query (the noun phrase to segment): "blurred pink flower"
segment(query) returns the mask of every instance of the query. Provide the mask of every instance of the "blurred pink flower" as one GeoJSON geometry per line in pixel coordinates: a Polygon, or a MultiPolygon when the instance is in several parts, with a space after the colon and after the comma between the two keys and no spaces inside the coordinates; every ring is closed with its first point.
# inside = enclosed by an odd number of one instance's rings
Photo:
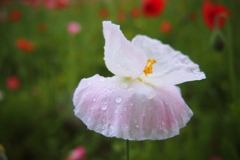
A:
{"type": "Polygon", "coordinates": [[[90,78],[82,79],[76,89],[73,97],[74,109],[75,115],[83,121],[89,129],[108,137],[114,137],[132,140],[158,140],[170,138],[179,134],[180,127],[182,129],[194,114],[182,98],[180,90],[176,85],[189,81],[200,80],[205,78],[205,74],[201,72],[198,65],[191,61],[188,57],[159,41],[143,35],[137,35],[132,41],[128,41],[120,30],[120,26],[113,24],[109,21],[103,21],[103,32],[105,40],[104,53],[104,59],[108,70],[115,74],[113,77],[102,77],[97,74],[90,78]]]}
{"type": "Polygon", "coordinates": [[[86,153],[86,152],[85,148],[81,146],[77,146],[76,148],[72,150],[70,154],[69,154],[65,160],[81,160],[85,157],[86,153]]]}
{"type": "Polygon", "coordinates": [[[73,35],[77,34],[81,29],[81,25],[77,22],[70,22],[67,27],[68,32],[73,35]]]}
{"type": "Polygon", "coordinates": [[[13,76],[8,77],[6,83],[7,87],[11,90],[18,90],[20,87],[20,82],[18,78],[18,77],[13,75],[13,76]]]}
{"type": "Polygon", "coordinates": [[[41,5],[42,4],[42,0],[22,0],[22,2],[26,5],[28,5],[32,7],[37,7],[41,5]]]}
{"type": "Polygon", "coordinates": [[[69,6],[71,2],[71,0],[44,0],[44,2],[43,2],[45,7],[49,9],[63,9],[69,6]]]}

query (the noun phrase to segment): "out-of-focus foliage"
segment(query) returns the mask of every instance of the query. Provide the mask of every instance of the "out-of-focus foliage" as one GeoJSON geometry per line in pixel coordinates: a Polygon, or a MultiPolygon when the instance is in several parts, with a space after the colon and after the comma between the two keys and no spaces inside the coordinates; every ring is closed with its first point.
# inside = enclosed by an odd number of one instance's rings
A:
{"type": "MultiPolygon", "coordinates": [[[[154,11],[154,17],[145,16],[142,12],[142,0],[78,0],[72,1],[56,0],[49,5],[51,0],[34,1],[28,0],[19,1],[1,0],[0,5],[0,143],[9,159],[29,159],[40,160],[65,159],[72,149],[80,145],[85,147],[86,151],[85,159],[103,160],[110,159],[124,159],[125,149],[125,140],[104,137],[87,129],[85,125],[73,115],[72,95],[80,80],[85,77],[89,77],[95,74],[106,76],[112,75],[105,66],[103,58],[103,51],[104,41],[102,33],[102,20],[108,20],[121,25],[121,29],[129,40],[137,34],[143,34],[160,40],[187,55],[195,62],[200,65],[201,70],[205,72],[207,79],[199,82],[192,82],[180,85],[185,100],[194,113],[193,117],[185,128],[181,129],[180,135],[163,141],[136,141],[130,142],[130,159],[143,160],[147,159],[186,160],[211,160],[215,159],[224,160],[235,160],[240,159],[240,100],[238,99],[240,87],[238,83],[240,70],[240,43],[240,2],[236,0],[229,1],[219,0],[212,0],[212,4],[220,4],[228,9],[229,15],[224,20],[224,25],[218,29],[211,29],[204,23],[203,10],[204,0],[166,0],[160,15],[154,11]],[[71,22],[76,23],[73,27],[74,33],[68,30],[71,22]]],[[[218,13],[220,9],[216,9],[213,14],[218,13]]]]}

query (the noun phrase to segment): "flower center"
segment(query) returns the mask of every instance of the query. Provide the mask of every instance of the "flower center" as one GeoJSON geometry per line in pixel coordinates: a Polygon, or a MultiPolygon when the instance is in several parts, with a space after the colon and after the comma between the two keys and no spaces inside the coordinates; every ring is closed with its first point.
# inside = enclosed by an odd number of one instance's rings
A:
{"type": "Polygon", "coordinates": [[[148,74],[152,74],[153,72],[153,68],[152,67],[154,63],[155,65],[156,61],[155,59],[148,59],[147,63],[143,71],[147,77],[148,74]]]}

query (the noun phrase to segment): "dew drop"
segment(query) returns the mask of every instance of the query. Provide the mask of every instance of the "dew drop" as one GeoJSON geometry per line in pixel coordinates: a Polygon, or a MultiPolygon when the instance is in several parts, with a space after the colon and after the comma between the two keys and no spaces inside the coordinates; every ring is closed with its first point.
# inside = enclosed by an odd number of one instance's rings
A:
{"type": "Polygon", "coordinates": [[[95,102],[96,100],[94,97],[93,101],[95,102]]]}
{"type": "Polygon", "coordinates": [[[93,107],[91,107],[91,110],[93,110],[93,107]]]}
{"type": "Polygon", "coordinates": [[[128,84],[126,83],[124,83],[120,86],[125,89],[128,87],[128,84]]]}
{"type": "Polygon", "coordinates": [[[130,92],[133,92],[134,90],[134,88],[128,88],[129,93],[130,92]]]}
{"type": "Polygon", "coordinates": [[[106,102],[102,104],[101,108],[102,110],[106,110],[108,106],[106,102]]]}
{"type": "Polygon", "coordinates": [[[136,128],[139,128],[139,125],[136,125],[136,128]]]}
{"type": "Polygon", "coordinates": [[[118,112],[118,110],[115,110],[116,115],[118,112]]]}
{"type": "Polygon", "coordinates": [[[164,122],[161,123],[164,127],[165,123],[164,122]]]}
{"type": "Polygon", "coordinates": [[[126,111],[126,107],[125,108],[124,106],[123,111],[126,111]]]}
{"type": "Polygon", "coordinates": [[[122,97],[117,97],[115,100],[116,103],[120,103],[122,101],[122,97]]]}
{"type": "Polygon", "coordinates": [[[146,114],[144,113],[142,113],[142,117],[146,116],[146,114]]]}
{"type": "Polygon", "coordinates": [[[130,103],[130,106],[133,106],[133,103],[130,103]]]}

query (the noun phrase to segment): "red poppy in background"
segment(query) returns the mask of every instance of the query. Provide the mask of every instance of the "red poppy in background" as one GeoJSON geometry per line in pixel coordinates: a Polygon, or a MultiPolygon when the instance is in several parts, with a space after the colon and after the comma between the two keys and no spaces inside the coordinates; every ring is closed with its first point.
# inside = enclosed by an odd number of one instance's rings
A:
{"type": "Polygon", "coordinates": [[[46,32],[47,28],[47,25],[44,23],[42,23],[38,25],[38,30],[42,33],[46,32]]]}
{"type": "Polygon", "coordinates": [[[18,10],[14,10],[10,12],[9,16],[10,20],[14,21],[18,21],[19,20],[21,16],[21,12],[18,10]]]}
{"type": "Polygon", "coordinates": [[[133,8],[130,13],[133,18],[138,18],[141,14],[140,9],[138,8],[133,8]]]}
{"type": "Polygon", "coordinates": [[[126,20],[126,15],[125,11],[121,9],[121,10],[118,11],[117,16],[118,21],[122,22],[126,20]]]}
{"type": "Polygon", "coordinates": [[[165,21],[163,21],[160,25],[160,29],[163,33],[167,33],[171,32],[172,27],[170,23],[171,22],[165,21]]]}
{"type": "Polygon", "coordinates": [[[165,1],[163,0],[143,0],[142,6],[143,8],[143,14],[148,17],[155,17],[161,14],[163,11],[165,7],[165,1]]]}
{"type": "Polygon", "coordinates": [[[44,6],[49,9],[63,9],[69,6],[70,4],[70,0],[44,0],[44,6]]]}
{"type": "Polygon", "coordinates": [[[99,16],[103,19],[107,19],[109,15],[109,14],[108,10],[105,8],[103,8],[99,10],[99,16]]]}
{"type": "Polygon", "coordinates": [[[229,17],[230,13],[226,7],[222,5],[217,3],[215,4],[212,3],[211,0],[205,0],[202,10],[203,14],[204,21],[208,28],[213,29],[216,27],[218,27],[220,28],[224,26],[226,22],[226,18],[229,17]]]}
{"type": "Polygon", "coordinates": [[[33,43],[23,38],[19,39],[16,41],[16,46],[17,48],[26,52],[29,52],[30,53],[34,51],[34,47],[35,48],[33,43]]]}
{"type": "Polygon", "coordinates": [[[20,82],[17,76],[12,76],[8,77],[8,78],[6,82],[7,87],[11,90],[18,90],[20,87],[20,82]]]}

